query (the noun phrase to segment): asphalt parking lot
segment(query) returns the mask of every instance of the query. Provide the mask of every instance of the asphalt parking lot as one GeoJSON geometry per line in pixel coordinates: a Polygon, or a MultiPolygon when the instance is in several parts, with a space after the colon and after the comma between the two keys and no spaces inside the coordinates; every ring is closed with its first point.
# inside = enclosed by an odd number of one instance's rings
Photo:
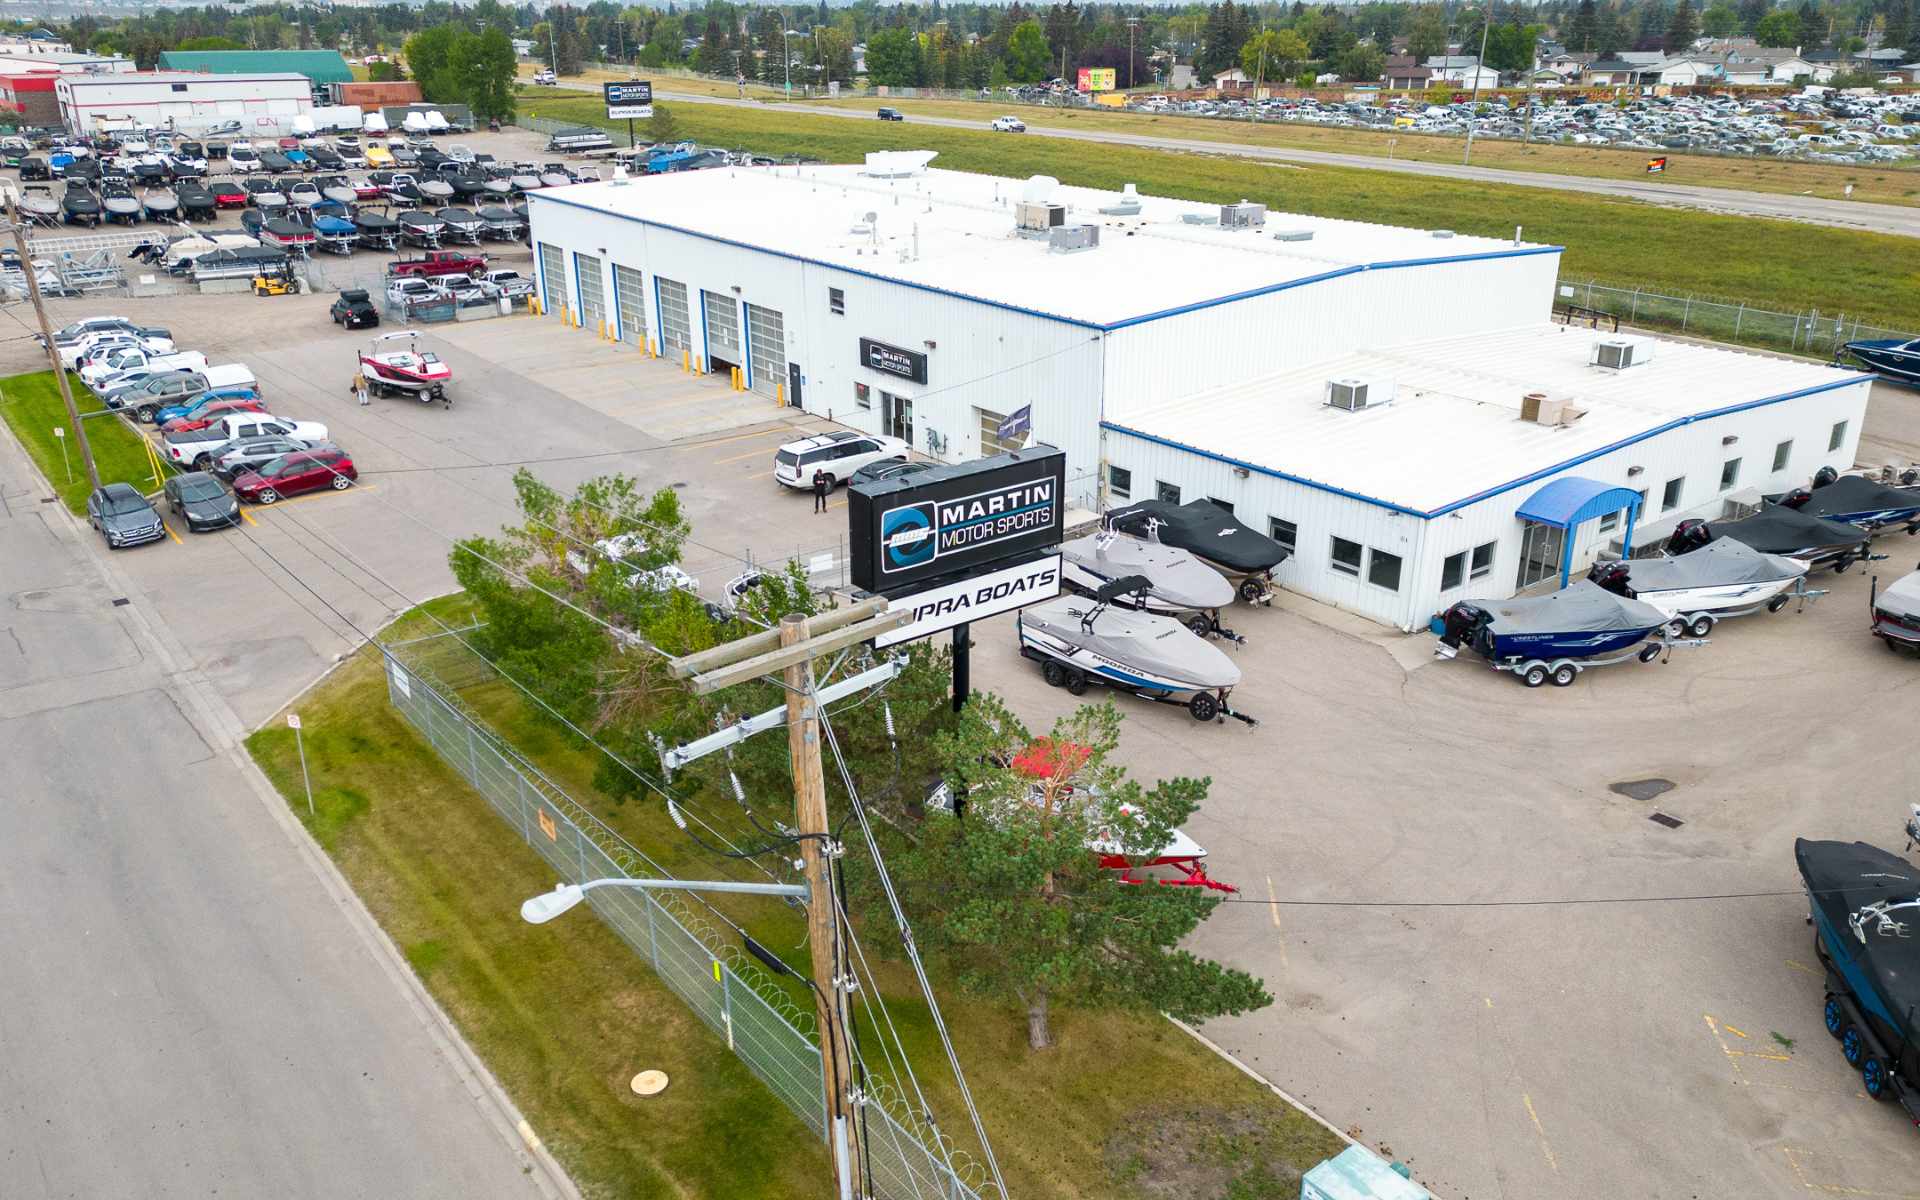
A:
{"type": "MultiPolygon", "coordinates": [[[[1867,1101],[1820,1025],[1821,987],[1790,849],[1796,836],[1895,843],[1911,792],[1899,786],[1920,663],[1890,654],[1865,633],[1869,573],[1819,577],[1834,592],[1806,610],[1734,620],[1666,663],[1588,672],[1572,688],[1531,691],[1469,659],[1432,663],[1426,637],[1350,633],[1299,604],[1234,614],[1245,680],[1234,701],[1263,724],[1214,726],[1124,696],[1126,757],[1145,775],[1210,775],[1213,794],[1187,830],[1210,851],[1211,874],[1242,889],[1198,935],[1193,948],[1264,976],[1276,1005],[1205,1029],[1243,1061],[1369,1144],[1387,1147],[1441,1197],[1789,1197],[1814,1192],[1910,1196],[1917,1132],[1894,1106],[1867,1101]],[[1654,777],[1676,785],[1652,802],[1627,799],[1608,785],[1654,777]]],[[[345,388],[357,340],[327,323],[324,296],[64,303],[60,318],[114,311],[171,325],[183,346],[221,346],[254,368],[276,413],[326,422],[360,467],[360,487],[252,510],[240,529],[172,539],[115,555],[245,723],[262,723],[346,649],[396,611],[451,588],[449,543],[513,520],[511,474],[524,465],[558,487],[617,470],[679,490],[695,532],[687,563],[714,592],[747,550],[771,559],[844,535],[843,506],[822,517],[770,479],[772,449],[818,422],[543,318],[501,319],[427,335],[456,371],[450,410],[394,398],[360,408],[345,388]],[[271,314],[239,329],[236,312],[271,314]]],[[[1010,617],[975,625],[974,687],[995,690],[1042,727],[1072,703],[1017,654],[1010,617]]],[[[1863,436],[1878,454],[1919,457],[1920,396],[1880,387],[1863,436]]],[[[1920,562],[1920,538],[1891,537],[1871,571],[1887,582],[1920,562]]],[[[31,341],[4,343],[7,371],[33,369],[31,341]]]]}

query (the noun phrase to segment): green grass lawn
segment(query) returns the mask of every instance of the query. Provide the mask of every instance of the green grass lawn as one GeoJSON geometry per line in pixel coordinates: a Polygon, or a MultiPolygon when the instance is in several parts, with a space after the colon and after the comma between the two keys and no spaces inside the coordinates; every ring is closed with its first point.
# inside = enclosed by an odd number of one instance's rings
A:
{"type": "MultiPolygon", "coordinates": [[[[553,885],[551,870],[419,739],[388,703],[378,656],[362,654],[293,706],[302,716],[318,814],[309,818],[292,735],[278,719],[248,740],[249,748],[551,1147],[591,1196],[809,1196],[828,1191],[824,1149],[624,943],[584,911],[540,928],[519,921],[519,901],[553,885]],[[632,1073],[653,1066],[676,1080],[664,1097],[641,1102],[625,1086],[632,1073]]],[[[1021,1013],[944,994],[941,1004],[1012,1193],[1024,1197],[1298,1195],[1297,1173],[1344,1148],[1341,1142],[1164,1021],[1055,1012],[1056,1049],[1028,1052],[1021,1013]]],[[[634,844],[672,869],[707,874],[655,804],[616,805],[588,789],[592,760],[525,715],[510,689],[489,683],[461,693],[546,771],[634,844]]],[[[880,989],[943,1128],[968,1150],[971,1137],[927,1011],[899,964],[877,964],[880,989]]],[[[720,896],[715,904],[797,968],[805,969],[804,927],[794,911],[772,901],[720,896]]],[[[467,614],[460,597],[430,606],[451,624],[467,614]]],[[[879,1058],[873,1031],[861,1017],[868,1055],[879,1058]]],[[[416,616],[400,628],[428,632],[416,616]]]]}
{"type": "MultiPolygon", "coordinates": [[[[0,379],[0,412],[68,508],[76,514],[84,515],[89,485],[79,450],[74,440],[53,373],[45,371],[0,379]],[[69,430],[64,439],[54,434],[55,427],[69,430]],[[64,440],[67,459],[63,462],[61,444],[64,440]]],[[[118,417],[101,417],[82,421],[102,483],[127,482],[149,495],[159,489],[143,438],[118,417]]],[[[78,411],[83,414],[105,412],[105,407],[75,375],[68,376],[78,411]]]]}
{"type": "MultiPolygon", "coordinates": [[[[1752,307],[1790,312],[1811,307],[1897,328],[1910,328],[1915,319],[1911,298],[1920,284],[1920,239],[1795,223],[1673,209],[1624,199],[1507,185],[1453,181],[1362,169],[1262,163],[1227,157],[1042,139],[910,124],[868,123],[690,103],[668,105],[685,138],[779,156],[798,152],[832,162],[858,161],[868,150],[937,149],[939,167],[1019,177],[1044,172],[1070,184],[1117,189],[1129,181],[1145,192],[1203,201],[1257,200],[1276,210],[1507,238],[1523,225],[1525,240],[1565,246],[1561,276],[1743,299],[1752,307]]],[[[563,99],[547,94],[537,106],[543,118],[609,126],[597,98],[563,99]]]]}

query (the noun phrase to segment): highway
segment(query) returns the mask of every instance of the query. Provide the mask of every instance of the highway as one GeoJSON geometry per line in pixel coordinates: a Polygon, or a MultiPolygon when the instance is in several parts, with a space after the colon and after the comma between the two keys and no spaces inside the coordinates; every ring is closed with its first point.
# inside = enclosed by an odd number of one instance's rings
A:
{"type": "MultiPolygon", "coordinates": [[[[1455,164],[1420,162],[1313,150],[1030,125],[1026,135],[1129,146],[1412,174],[1436,178],[1617,196],[1655,204],[1765,218],[1819,224],[1920,238],[1920,208],[1662,182],[1652,179],[1616,179],[1557,175],[1455,164]]],[[[676,103],[698,103],[835,118],[874,121],[868,110],[663,92],[660,98],[676,103]]],[[[908,123],[984,131],[987,121],[911,115],[908,123]]],[[[598,84],[564,83],[562,87],[598,93],[598,84]]]]}

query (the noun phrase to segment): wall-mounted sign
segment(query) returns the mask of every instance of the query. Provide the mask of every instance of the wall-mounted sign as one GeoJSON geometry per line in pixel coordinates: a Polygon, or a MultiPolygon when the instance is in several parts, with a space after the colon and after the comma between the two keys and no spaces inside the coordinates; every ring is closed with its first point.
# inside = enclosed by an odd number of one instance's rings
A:
{"type": "Polygon", "coordinates": [[[1061,555],[1049,554],[1032,561],[969,576],[961,580],[915,593],[900,603],[914,610],[910,624],[874,638],[876,647],[884,647],[928,636],[967,622],[978,620],[1057,597],[1061,586],[1061,555]]]}
{"type": "Polygon", "coordinates": [[[862,337],[859,341],[861,361],[868,368],[920,383],[927,383],[927,359],[924,354],[912,352],[862,337]]]}
{"type": "Polygon", "coordinates": [[[917,585],[1001,565],[1005,561],[1059,544],[1064,507],[1064,452],[1050,447],[1039,447],[947,466],[901,479],[854,485],[849,490],[852,580],[858,588],[895,597],[911,593],[917,585]]]}

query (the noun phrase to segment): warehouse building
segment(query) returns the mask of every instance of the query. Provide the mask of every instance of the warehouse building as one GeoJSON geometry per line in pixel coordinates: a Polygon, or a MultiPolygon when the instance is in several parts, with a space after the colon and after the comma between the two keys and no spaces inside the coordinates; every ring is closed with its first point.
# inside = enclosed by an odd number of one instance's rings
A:
{"type": "Polygon", "coordinates": [[[324,93],[325,85],[354,82],[351,69],[337,50],[294,50],[163,51],[156,64],[161,71],[184,71],[222,75],[245,75],[295,73],[307,77],[315,90],[324,93]]]}
{"type": "Polygon", "coordinates": [[[311,87],[304,75],[285,73],[210,75],[171,70],[123,75],[61,75],[55,86],[62,122],[74,134],[141,128],[193,131],[239,121],[243,135],[279,136],[283,120],[290,128],[293,117],[312,111],[311,87]]]}
{"type": "Polygon", "coordinates": [[[60,111],[54,85],[59,73],[54,69],[34,70],[15,69],[5,59],[0,59],[0,109],[13,116],[15,124],[28,128],[58,128],[61,124],[60,111]]]}
{"type": "Polygon", "coordinates": [[[742,368],[749,388],[866,431],[895,435],[933,457],[955,462],[1001,449],[992,433],[1002,418],[1030,405],[1033,435],[1068,452],[1071,497],[1097,503],[1100,420],[1207,386],[1259,375],[1365,344],[1428,338],[1548,319],[1559,249],[1232,207],[1223,228],[1220,206],[1035,183],[1028,230],[1015,230],[1029,182],[924,168],[924,154],[877,156],[867,165],[704,170],[534,192],[528,199],[544,303],[597,329],[715,372],[742,368]]]}

